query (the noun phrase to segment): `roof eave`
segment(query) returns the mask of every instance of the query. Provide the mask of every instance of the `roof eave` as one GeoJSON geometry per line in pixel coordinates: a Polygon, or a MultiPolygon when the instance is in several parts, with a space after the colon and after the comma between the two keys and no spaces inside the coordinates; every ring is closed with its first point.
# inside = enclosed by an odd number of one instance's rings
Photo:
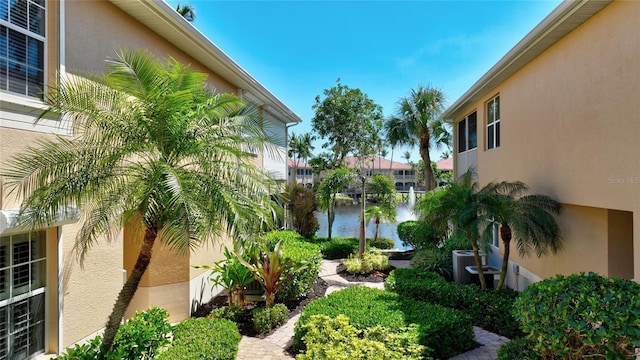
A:
{"type": "Polygon", "coordinates": [[[469,106],[483,97],[492,89],[521,69],[535,58],[583,23],[592,16],[609,4],[613,0],[583,0],[575,1],[569,0],[563,2],[546,17],[491,68],[473,85],[443,113],[442,117],[448,121],[453,122],[469,106]]]}
{"type": "Polygon", "coordinates": [[[224,79],[243,91],[243,95],[258,105],[268,107],[270,111],[278,115],[277,118],[284,123],[301,123],[301,118],[290,109],[286,105],[211,41],[194,26],[187,21],[163,0],[108,0],[115,5],[181,50],[188,54],[208,68],[213,70],[224,79]]]}

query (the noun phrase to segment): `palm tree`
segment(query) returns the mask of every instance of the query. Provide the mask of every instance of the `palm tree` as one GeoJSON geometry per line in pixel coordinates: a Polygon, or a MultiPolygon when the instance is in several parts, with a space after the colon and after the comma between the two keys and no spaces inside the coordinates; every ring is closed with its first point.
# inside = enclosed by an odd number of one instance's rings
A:
{"type": "Polygon", "coordinates": [[[480,257],[480,248],[487,248],[487,243],[483,242],[484,238],[480,236],[479,230],[493,221],[485,209],[485,204],[492,202],[495,194],[484,189],[478,190],[478,185],[473,179],[473,173],[470,169],[457,181],[447,186],[425,194],[415,205],[415,209],[422,219],[437,229],[443,232],[447,230],[449,222],[453,225],[455,232],[464,236],[469,240],[472,246],[482,288],[487,288],[482,267],[482,261],[480,257]]]}
{"type": "Polygon", "coordinates": [[[302,139],[294,132],[292,132],[289,139],[288,146],[289,148],[288,153],[288,157],[294,160],[294,168],[293,184],[297,184],[297,168],[298,170],[300,160],[302,157],[300,153],[302,139]]]}
{"type": "MultiPolygon", "coordinates": [[[[440,116],[444,109],[445,95],[441,90],[430,87],[424,87],[420,86],[417,90],[412,90],[409,96],[400,99],[396,115],[388,119],[385,128],[390,129],[399,128],[396,134],[404,135],[397,141],[400,145],[405,144],[412,147],[418,145],[420,154],[422,159],[425,164],[430,164],[431,161],[429,152],[432,144],[436,147],[450,142],[450,136],[440,116]]],[[[435,188],[435,181],[430,166],[424,166],[425,189],[428,190],[435,188]]]]}
{"type": "Polygon", "coordinates": [[[394,151],[397,146],[402,143],[402,140],[410,136],[405,132],[407,130],[402,127],[400,123],[389,118],[385,121],[384,126],[384,130],[386,135],[387,141],[391,147],[391,160],[389,170],[391,173],[392,169],[393,157],[394,151]]]}
{"type": "Polygon", "coordinates": [[[343,167],[341,167],[330,172],[325,179],[324,178],[318,187],[317,194],[318,207],[319,209],[327,212],[328,235],[328,239],[330,242],[332,235],[332,226],[335,219],[335,205],[337,194],[344,189],[347,185],[353,181],[354,175],[350,169],[343,167]]]}
{"type": "Polygon", "coordinates": [[[273,183],[266,174],[255,166],[247,149],[261,149],[266,145],[262,122],[254,108],[248,108],[233,94],[216,94],[206,86],[206,74],[194,72],[170,57],[165,64],[155,60],[150,53],[142,51],[121,51],[116,58],[108,62],[106,74],[91,79],[76,77],[70,80],[62,79],[47,95],[51,111],[72,122],[75,138],[58,137],[54,140],[44,140],[9,161],[4,175],[9,192],[23,198],[17,224],[31,228],[42,228],[51,223],[53,215],[69,204],[81,208],[84,221],[76,239],[74,249],[82,263],[87,252],[99,241],[111,241],[118,230],[126,227],[137,232],[142,240],[138,258],[118,297],[107,322],[101,346],[103,355],[110,350],[121,321],[151,260],[154,245],[158,242],[179,252],[195,249],[205,242],[217,239],[225,233],[234,236],[272,222],[275,211],[268,189],[273,183]]]}
{"type": "Polygon", "coordinates": [[[194,22],[196,18],[195,9],[193,6],[186,3],[183,5],[179,3],[178,3],[176,7],[176,11],[184,18],[189,22],[194,22]]]}
{"type": "Polygon", "coordinates": [[[375,221],[375,226],[374,241],[376,241],[378,237],[380,223],[384,222],[388,222],[395,223],[396,219],[395,209],[391,211],[386,210],[379,206],[371,206],[366,209],[365,213],[367,222],[375,221]]]}
{"type": "Polygon", "coordinates": [[[508,182],[489,183],[483,190],[495,194],[485,208],[487,215],[494,219],[494,223],[488,223],[482,231],[485,242],[490,242],[494,231],[494,224],[499,225],[500,237],[504,246],[504,250],[500,278],[495,291],[499,291],[503,287],[506,276],[509,258],[511,239],[515,239],[520,256],[528,256],[533,248],[539,258],[549,252],[556,253],[561,247],[560,230],[554,216],[560,213],[561,205],[553,199],[545,195],[523,195],[528,191],[528,186],[521,182],[508,182]]]}

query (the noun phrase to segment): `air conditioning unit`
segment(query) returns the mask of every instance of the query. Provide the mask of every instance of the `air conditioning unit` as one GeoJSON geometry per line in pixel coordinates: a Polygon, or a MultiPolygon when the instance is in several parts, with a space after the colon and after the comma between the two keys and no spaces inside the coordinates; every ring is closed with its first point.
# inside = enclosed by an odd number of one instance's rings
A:
{"type": "MultiPolygon", "coordinates": [[[[466,284],[472,283],[472,275],[466,271],[465,266],[471,266],[476,265],[473,250],[455,250],[452,252],[453,270],[453,278],[454,282],[466,284]]],[[[484,266],[486,263],[486,255],[480,252],[481,261],[484,266]]]]}

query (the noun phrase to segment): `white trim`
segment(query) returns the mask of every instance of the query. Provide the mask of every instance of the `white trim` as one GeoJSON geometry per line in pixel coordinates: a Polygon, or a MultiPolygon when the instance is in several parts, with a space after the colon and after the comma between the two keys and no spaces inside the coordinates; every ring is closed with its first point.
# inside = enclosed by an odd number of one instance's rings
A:
{"type": "MultiPolygon", "coordinates": [[[[31,230],[16,226],[17,217],[20,211],[18,210],[0,210],[0,234],[4,235],[29,231],[31,230]]],[[[77,222],[79,220],[80,214],[79,209],[73,206],[67,206],[60,209],[56,215],[54,220],[45,227],[54,227],[77,222]]]]}
{"type": "Polygon", "coordinates": [[[56,354],[60,354],[64,348],[63,343],[63,329],[64,331],[63,323],[64,301],[64,294],[63,281],[64,275],[63,271],[64,267],[63,260],[63,252],[62,227],[57,227],[57,234],[58,237],[57,242],[57,289],[58,321],[57,328],[58,326],[57,333],[58,336],[57,341],[57,350],[56,354]]]}

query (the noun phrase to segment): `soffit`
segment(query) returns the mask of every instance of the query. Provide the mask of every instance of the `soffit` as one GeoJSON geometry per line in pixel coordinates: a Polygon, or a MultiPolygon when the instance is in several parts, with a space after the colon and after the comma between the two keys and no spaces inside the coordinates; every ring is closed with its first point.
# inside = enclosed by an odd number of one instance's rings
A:
{"type": "Polygon", "coordinates": [[[521,69],[539,55],[586,21],[592,16],[609,4],[613,0],[589,0],[573,1],[569,0],[562,3],[544,19],[486,73],[443,113],[443,118],[449,121],[454,121],[457,117],[461,116],[460,112],[486,95],[488,91],[494,88],[521,69]]]}
{"type": "Polygon", "coordinates": [[[242,91],[242,95],[257,105],[267,107],[278,115],[278,120],[287,123],[297,123],[301,121],[300,117],[296,114],[211,41],[195,27],[187,21],[165,2],[161,0],[108,0],[112,3],[178,48],[188,54],[242,91]]]}

